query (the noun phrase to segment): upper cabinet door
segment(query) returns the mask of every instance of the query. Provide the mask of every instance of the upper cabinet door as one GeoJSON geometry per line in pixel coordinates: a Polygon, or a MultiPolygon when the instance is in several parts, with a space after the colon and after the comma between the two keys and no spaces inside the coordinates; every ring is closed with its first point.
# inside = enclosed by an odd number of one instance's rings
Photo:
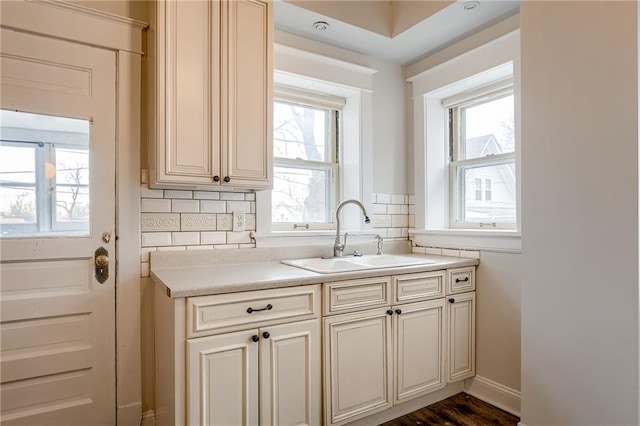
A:
{"type": "Polygon", "coordinates": [[[219,2],[197,1],[161,1],[153,3],[156,10],[151,14],[152,22],[149,38],[150,56],[148,61],[150,68],[150,121],[149,126],[151,183],[155,185],[167,183],[188,184],[213,184],[215,175],[219,175],[220,99],[220,31],[221,6],[219,2]]]}
{"type": "Polygon", "coordinates": [[[222,137],[222,165],[223,185],[246,187],[254,189],[271,188],[272,184],[272,61],[273,27],[272,5],[269,1],[247,0],[235,0],[222,2],[222,68],[223,72],[222,81],[223,118],[222,137]]]}

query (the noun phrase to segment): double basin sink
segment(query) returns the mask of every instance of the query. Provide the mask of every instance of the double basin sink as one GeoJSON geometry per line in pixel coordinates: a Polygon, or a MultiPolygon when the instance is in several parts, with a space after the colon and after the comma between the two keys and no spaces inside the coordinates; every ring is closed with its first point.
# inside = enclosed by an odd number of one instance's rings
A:
{"type": "Polygon", "coordinates": [[[365,255],[358,256],[327,258],[313,258],[289,260],[284,260],[281,263],[318,273],[324,274],[376,269],[402,267],[429,264],[436,262],[415,257],[395,255],[365,255]]]}

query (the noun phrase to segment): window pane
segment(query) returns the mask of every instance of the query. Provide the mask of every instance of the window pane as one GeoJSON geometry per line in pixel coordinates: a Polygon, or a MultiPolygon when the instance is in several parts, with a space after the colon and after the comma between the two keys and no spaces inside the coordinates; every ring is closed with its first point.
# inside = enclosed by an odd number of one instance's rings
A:
{"type": "Polygon", "coordinates": [[[0,223],[2,236],[29,237],[50,234],[74,236],[89,235],[89,140],[90,122],[86,120],[0,110],[0,223]]]}
{"type": "Polygon", "coordinates": [[[66,225],[73,225],[73,228],[88,228],[89,212],[89,156],[87,150],[75,149],[68,149],[56,148],[55,152],[56,160],[56,223],[66,222],[66,225]]]}
{"type": "Polygon", "coordinates": [[[463,136],[460,159],[468,159],[482,157],[493,154],[514,152],[514,94],[505,94],[496,97],[474,103],[460,108],[461,120],[461,132],[463,136]]]}
{"type": "Polygon", "coordinates": [[[516,223],[516,196],[515,173],[515,162],[497,165],[468,167],[459,167],[458,172],[458,182],[462,199],[460,203],[461,207],[458,213],[458,221],[477,223],[516,223]],[[485,187],[485,198],[478,197],[477,186],[478,181],[484,181],[485,187]]]}
{"type": "Polygon", "coordinates": [[[275,166],[274,171],[274,186],[272,194],[272,222],[277,223],[314,223],[331,222],[330,214],[331,210],[332,173],[331,169],[308,169],[292,167],[275,166]]]}
{"type": "Polygon", "coordinates": [[[274,101],[274,156],[276,157],[324,162],[333,162],[331,155],[329,124],[330,113],[329,109],[323,109],[280,101],[274,101]]]}

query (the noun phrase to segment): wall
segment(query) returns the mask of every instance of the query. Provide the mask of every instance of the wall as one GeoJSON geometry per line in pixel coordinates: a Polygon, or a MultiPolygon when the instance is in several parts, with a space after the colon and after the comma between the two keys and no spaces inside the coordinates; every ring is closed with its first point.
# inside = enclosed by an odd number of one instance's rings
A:
{"type": "Polygon", "coordinates": [[[147,22],[147,1],[133,0],[71,0],[70,3],[76,3],[82,6],[91,8],[140,21],[147,22]]]}
{"type": "Polygon", "coordinates": [[[521,2],[522,99],[522,202],[523,212],[522,235],[522,423],[529,426],[548,424],[577,425],[638,425],[638,93],[637,2],[521,2]]]}

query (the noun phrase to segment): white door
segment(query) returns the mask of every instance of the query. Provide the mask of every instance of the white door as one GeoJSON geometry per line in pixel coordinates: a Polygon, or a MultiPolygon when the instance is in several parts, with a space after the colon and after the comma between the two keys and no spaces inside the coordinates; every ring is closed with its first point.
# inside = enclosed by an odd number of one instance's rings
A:
{"type": "Polygon", "coordinates": [[[115,122],[116,59],[114,52],[50,38],[2,30],[0,45],[1,66],[0,129],[0,332],[1,402],[0,423],[7,425],[114,425],[115,421],[115,122]],[[102,246],[111,258],[108,266],[109,277],[101,284],[96,277],[94,252],[102,246]]]}

